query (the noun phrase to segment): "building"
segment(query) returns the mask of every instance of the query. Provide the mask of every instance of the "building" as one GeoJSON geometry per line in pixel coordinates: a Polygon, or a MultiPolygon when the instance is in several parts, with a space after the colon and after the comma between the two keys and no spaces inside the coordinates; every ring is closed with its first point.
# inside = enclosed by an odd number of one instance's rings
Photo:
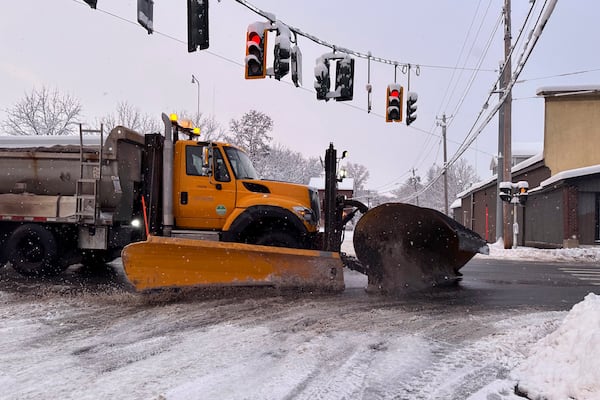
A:
{"type": "MultiPolygon", "coordinates": [[[[567,247],[600,244],[600,86],[566,86],[540,88],[536,94],[545,98],[544,135],[544,146],[542,152],[512,167],[512,181],[528,181],[530,187],[526,207],[517,207],[517,220],[520,229],[517,244],[536,247],[567,247]]],[[[478,183],[459,195],[453,206],[454,218],[475,231],[490,242],[496,241],[495,209],[498,201],[496,175],[488,180],[478,183]]]]}
{"type": "MultiPolygon", "coordinates": [[[[308,186],[317,189],[321,203],[321,210],[325,209],[324,208],[325,188],[325,176],[319,177],[314,177],[310,179],[308,186]]],[[[346,196],[346,198],[353,198],[354,190],[354,178],[345,178],[340,182],[338,182],[338,194],[341,195],[346,196]]]]}

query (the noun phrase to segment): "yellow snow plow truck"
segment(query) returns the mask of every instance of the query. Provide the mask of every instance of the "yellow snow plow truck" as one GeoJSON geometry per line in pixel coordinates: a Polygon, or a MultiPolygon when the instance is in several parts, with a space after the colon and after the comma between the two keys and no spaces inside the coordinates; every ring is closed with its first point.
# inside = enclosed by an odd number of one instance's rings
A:
{"type": "Polygon", "coordinates": [[[126,276],[138,291],[169,288],[267,285],[282,288],[297,288],[339,291],[344,289],[344,266],[368,275],[370,290],[387,292],[427,287],[455,281],[460,277],[459,269],[476,253],[486,251],[487,245],[478,235],[437,211],[398,203],[382,205],[371,210],[359,202],[337,195],[336,152],[331,144],[325,155],[326,184],[323,214],[317,190],[306,186],[259,179],[246,153],[237,147],[224,143],[200,140],[190,125],[163,114],[164,132],[142,135],[121,125],[112,130],[103,145],[85,145],[81,126],[79,145],[25,148],[0,148],[0,165],[7,173],[0,183],[0,262],[7,263],[24,275],[55,275],[74,263],[104,263],[121,255],[126,276]],[[339,252],[344,225],[358,212],[364,214],[356,227],[354,242],[357,258],[339,252]]]}

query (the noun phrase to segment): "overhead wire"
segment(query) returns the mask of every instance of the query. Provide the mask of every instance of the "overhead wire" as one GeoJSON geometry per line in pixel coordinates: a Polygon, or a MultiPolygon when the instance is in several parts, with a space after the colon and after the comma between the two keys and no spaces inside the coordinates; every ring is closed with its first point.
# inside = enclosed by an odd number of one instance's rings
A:
{"type": "MultiPolygon", "coordinates": [[[[527,62],[540,37],[542,32],[554,10],[557,0],[546,0],[538,17],[535,25],[528,37],[521,54],[518,59],[517,66],[505,88],[502,96],[494,107],[489,112],[485,119],[474,132],[470,131],[467,137],[472,136],[463,147],[456,152],[448,163],[449,166],[454,164],[470,145],[478,136],[500,108],[508,96],[527,62]]],[[[430,180],[426,186],[422,188],[419,192],[415,193],[413,198],[423,193],[431,187],[443,176],[440,174],[434,179],[430,180]]]]}

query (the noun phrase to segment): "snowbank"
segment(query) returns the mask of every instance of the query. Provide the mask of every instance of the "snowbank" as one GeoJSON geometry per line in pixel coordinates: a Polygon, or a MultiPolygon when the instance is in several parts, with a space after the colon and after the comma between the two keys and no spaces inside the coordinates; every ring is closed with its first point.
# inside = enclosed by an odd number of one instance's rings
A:
{"type": "Polygon", "coordinates": [[[540,399],[555,400],[570,399],[585,400],[600,399],[600,296],[591,293],[586,296],[584,300],[573,307],[558,329],[541,340],[532,347],[530,357],[511,374],[518,383],[518,389],[532,399],[540,399]]]}

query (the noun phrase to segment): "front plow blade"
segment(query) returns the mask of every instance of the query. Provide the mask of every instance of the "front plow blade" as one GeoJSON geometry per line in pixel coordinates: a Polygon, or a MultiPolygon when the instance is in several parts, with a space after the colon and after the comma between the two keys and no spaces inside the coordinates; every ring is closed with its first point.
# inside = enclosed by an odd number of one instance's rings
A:
{"type": "Polygon", "coordinates": [[[344,289],[343,266],[338,253],[243,244],[239,243],[221,242],[150,236],[147,241],[135,243],[126,246],[122,253],[123,266],[127,277],[138,292],[154,289],[197,287],[253,286],[272,286],[280,288],[293,288],[329,291],[340,291],[344,289]]]}
{"type": "Polygon", "coordinates": [[[479,235],[438,211],[402,203],[386,203],[370,210],[359,220],[354,232],[354,247],[357,258],[365,266],[369,281],[368,289],[374,291],[393,292],[422,289],[457,281],[461,275],[458,271],[477,253],[488,254],[487,244],[479,235]]]}

